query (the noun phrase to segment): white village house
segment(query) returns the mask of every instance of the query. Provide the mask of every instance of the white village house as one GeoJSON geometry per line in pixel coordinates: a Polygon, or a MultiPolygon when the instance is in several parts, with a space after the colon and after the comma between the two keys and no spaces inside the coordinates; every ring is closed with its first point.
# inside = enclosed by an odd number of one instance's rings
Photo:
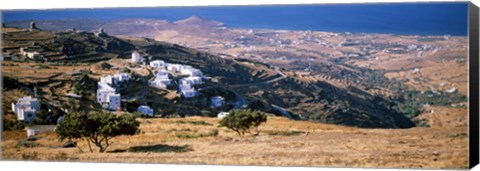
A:
{"type": "Polygon", "coordinates": [[[225,99],[221,96],[214,96],[212,97],[211,98],[211,106],[212,108],[216,108],[221,106],[225,104],[225,99]]]}
{"type": "Polygon", "coordinates": [[[183,97],[188,98],[195,97],[198,93],[197,91],[188,84],[181,84],[180,83],[179,90],[183,97]]]}
{"type": "Polygon", "coordinates": [[[179,81],[180,84],[182,84],[197,85],[202,84],[202,78],[197,76],[189,76],[191,77],[181,78],[179,81]]]}
{"type": "Polygon", "coordinates": [[[179,72],[182,67],[182,65],[180,64],[173,64],[167,63],[166,65],[167,71],[174,73],[175,72],[179,72]]]}
{"type": "Polygon", "coordinates": [[[32,137],[36,135],[36,131],[32,128],[25,128],[27,133],[27,137],[29,138],[32,137]]]}
{"type": "Polygon", "coordinates": [[[148,116],[153,116],[153,109],[148,106],[144,105],[140,106],[137,108],[137,111],[144,114],[148,116]]]}
{"type": "Polygon", "coordinates": [[[171,84],[171,80],[167,78],[157,77],[152,81],[150,81],[149,85],[154,87],[161,88],[165,88],[169,85],[171,84]]]}
{"type": "Polygon", "coordinates": [[[26,57],[33,59],[39,59],[43,57],[39,52],[29,50],[28,48],[20,48],[20,54],[26,57]]]}
{"type": "Polygon", "coordinates": [[[150,86],[156,87],[159,88],[165,88],[169,85],[171,84],[171,80],[169,78],[169,72],[163,69],[159,69],[156,74],[156,75],[155,79],[149,82],[150,86]]]}
{"type": "Polygon", "coordinates": [[[117,86],[121,83],[123,83],[129,80],[130,78],[130,74],[126,73],[116,73],[116,74],[112,76],[113,75],[106,75],[101,77],[100,80],[101,83],[107,84],[111,86],[117,86]]]}
{"type": "Polygon", "coordinates": [[[101,104],[103,108],[105,108],[111,110],[115,110],[120,109],[121,105],[120,100],[121,102],[120,94],[116,93],[116,90],[112,87],[109,85],[102,82],[98,82],[97,97],[97,102],[101,104]]]}
{"type": "Polygon", "coordinates": [[[203,74],[199,69],[188,67],[184,68],[181,68],[180,73],[183,74],[191,76],[197,76],[199,77],[203,75],[203,74]]]}
{"type": "Polygon", "coordinates": [[[12,110],[17,116],[17,120],[22,120],[26,123],[30,123],[33,118],[35,118],[36,113],[40,110],[40,105],[37,99],[30,96],[26,96],[19,98],[17,101],[17,103],[12,103],[12,110]]]}
{"type": "Polygon", "coordinates": [[[219,112],[217,115],[218,118],[223,118],[230,114],[229,112],[219,112]]]}
{"type": "Polygon", "coordinates": [[[444,91],[447,93],[454,93],[458,90],[457,89],[454,84],[450,89],[444,91]]]}
{"type": "Polygon", "coordinates": [[[100,81],[102,83],[110,85],[113,85],[114,81],[112,76],[111,75],[107,75],[105,76],[101,76],[100,81]]]}
{"type": "Polygon", "coordinates": [[[166,66],[164,61],[160,60],[153,60],[155,61],[151,61],[149,65],[150,65],[150,67],[158,69],[164,69],[165,67],[166,66]]]}
{"type": "Polygon", "coordinates": [[[133,53],[132,51],[132,55],[131,62],[136,63],[142,63],[143,61],[143,57],[136,51],[134,51],[133,53]]]}
{"type": "Polygon", "coordinates": [[[167,78],[168,80],[169,76],[169,72],[165,70],[158,70],[156,74],[156,77],[159,78],[167,78]]]}
{"type": "Polygon", "coordinates": [[[188,89],[190,90],[183,90],[181,91],[182,95],[186,98],[190,98],[195,97],[198,93],[197,91],[193,89],[188,89]]]}

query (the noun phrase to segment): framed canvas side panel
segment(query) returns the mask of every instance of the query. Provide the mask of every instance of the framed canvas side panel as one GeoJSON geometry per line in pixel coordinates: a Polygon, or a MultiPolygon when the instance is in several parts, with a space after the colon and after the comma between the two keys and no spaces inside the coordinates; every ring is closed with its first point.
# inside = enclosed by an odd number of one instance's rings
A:
{"type": "Polygon", "coordinates": [[[470,2],[469,7],[469,72],[470,70],[469,79],[470,88],[469,91],[470,98],[469,111],[470,115],[469,118],[469,134],[470,132],[469,140],[469,167],[472,168],[479,163],[479,10],[477,6],[470,2]]]}

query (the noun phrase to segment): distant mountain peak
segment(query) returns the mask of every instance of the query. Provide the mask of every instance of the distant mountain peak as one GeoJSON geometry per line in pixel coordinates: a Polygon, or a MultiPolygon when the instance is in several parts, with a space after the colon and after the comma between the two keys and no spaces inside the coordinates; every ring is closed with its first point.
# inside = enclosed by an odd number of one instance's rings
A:
{"type": "Polygon", "coordinates": [[[220,22],[213,20],[206,19],[200,16],[194,15],[191,16],[185,19],[180,20],[173,22],[176,24],[186,24],[206,26],[215,27],[219,27],[224,26],[224,24],[220,22]]]}
{"type": "Polygon", "coordinates": [[[190,17],[186,19],[188,20],[205,20],[205,19],[197,15],[193,15],[190,17]]]}
{"type": "Polygon", "coordinates": [[[209,21],[197,15],[193,15],[189,17],[181,20],[176,21],[176,23],[179,22],[196,22],[201,21],[201,22],[205,21],[209,21]]]}

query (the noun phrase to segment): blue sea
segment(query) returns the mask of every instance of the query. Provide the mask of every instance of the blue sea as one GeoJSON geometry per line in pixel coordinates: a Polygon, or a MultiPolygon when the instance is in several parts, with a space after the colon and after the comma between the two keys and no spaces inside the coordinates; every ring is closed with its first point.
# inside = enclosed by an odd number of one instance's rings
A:
{"type": "Polygon", "coordinates": [[[456,35],[463,36],[467,35],[468,2],[459,2],[441,3],[436,3],[395,3],[363,4],[326,4],[304,5],[273,5],[251,6],[215,6],[193,7],[170,7],[148,8],[121,8],[87,9],[41,10],[20,10],[2,11],[3,22],[7,22],[23,20],[37,20],[79,18],[93,18],[103,20],[110,20],[128,18],[139,18],[162,19],[174,21],[187,18],[193,15],[222,22],[230,27],[240,28],[306,30],[337,32],[366,33],[406,34],[425,35],[456,35]]]}

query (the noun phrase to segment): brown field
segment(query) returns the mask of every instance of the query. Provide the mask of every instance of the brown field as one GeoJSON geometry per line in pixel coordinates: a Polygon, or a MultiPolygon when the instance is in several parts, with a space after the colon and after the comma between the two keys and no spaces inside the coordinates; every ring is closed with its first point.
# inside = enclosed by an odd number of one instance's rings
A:
{"type": "Polygon", "coordinates": [[[268,122],[259,128],[260,134],[256,137],[251,135],[241,138],[231,131],[218,126],[218,118],[190,117],[181,119],[141,119],[141,133],[137,135],[116,137],[106,153],[90,153],[86,142],[79,139],[77,148],[59,148],[63,144],[57,140],[55,133],[47,131],[38,135],[38,147],[16,147],[19,140],[26,139],[25,131],[4,131],[2,146],[4,159],[13,160],[23,160],[21,159],[97,162],[159,163],[184,164],[243,165],[296,166],[364,167],[403,168],[466,168],[468,164],[468,158],[467,145],[468,141],[467,130],[466,126],[435,126],[430,128],[392,129],[362,129],[303,121],[290,121],[284,118],[274,117],[269,117],[268,122]],[[204,121],[204,124],[194,124],[190,121],[204,121]]]}

